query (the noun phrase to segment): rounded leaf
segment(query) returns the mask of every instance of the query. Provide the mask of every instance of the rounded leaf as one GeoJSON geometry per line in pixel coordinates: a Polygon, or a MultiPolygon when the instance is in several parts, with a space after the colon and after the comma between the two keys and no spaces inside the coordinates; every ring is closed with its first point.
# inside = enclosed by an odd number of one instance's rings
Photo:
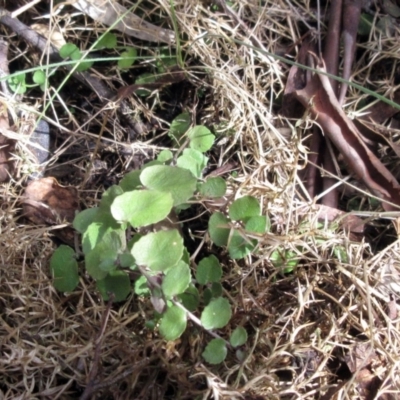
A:
{"type": "Polygon", "coordinates": [[[261,210],[260,205],[258,201],[255,197],[249,196],[245,196],[236,200],[235,200],[229,208],[229,215],[232,220],[237,221],[241,220],[245,220],[251,217],[258,216],[261,214],[261,210]]]}
{"type": "Polygon", "coordinates": [[[80,58],[81,57],[81,53],[78,47],[74,44],[70,43],[66,43],[61,47],[59,51],[60,57],[64,59],[69,57],[72,59],[80,58]]]}
{"type": "Polygon", "coordinates": [[[206,347],[202,355],[205,360],[206,361],[211,364],[218,364],[224,361],[227,355],[227,349],[226,344],[224,340],[219,338],[216,338],[211,340],[206,347]]]}
{"type": "Polygon", "coordinates": [[[77,286],[79,282],[78,264],[75,258],[75,254],[74,250],[70,246],[62,245],[56,249],[52,256],[50,260],[50,268],[53,278],[53,283],[56,289],[61,292],[70,292],[74,290],[77,286]]]}
{"type": "Polygon", "coordinates": [[[141,186],[140,175],[142,171],[140,170],[134,170],[126,174],[120,182],[120,186],[125,192],[134,190],[141,186]]]}
{"type": "Polygon", "coordinates": [[[136,48],[128,48],[127,50],[121,53],[121,58],[118,62],[118,67],[121,69],[125,69],[131,67],[135,61],[137,57],[137,52],[136,48]]]}
{"type": "Polygon", "coordinates": [[[230,221],[225,215],[220,212],[216,212],[209,218],[208,228],[211,240],[218,246],[225,246],[227,245],[230,232],[228,225],[230,221]]]}
{"type": "Polygon", "coordinates": [[[202,259],[199,263],[197,267],[196,274],[196,279],[199,284],[204,285],[210,282],[217,282],[221,279],[222,273],[222,268],[220,264],[218,259],[214,255],[210,255],[210,256],[202,259]]]}
{"type": "Polygon", "coordinates": [[[167,309],[162,318],[159,328],[160,333],[166,340],[171,341],[178,339],[182,334],[185,330],[187,325],[187,321],[186,312],[182,308],[173,305],[167,309]]]}
{"type": "Polygon", "coordinates": [[[211,286],[211,293],[213,298],[217,298],[221,296],[222,296],[223,292],[223,288],[221,283],[219,282],[213,282],[211,286]]]}
{"type": "Polygon", "coordinates": [[[232,333],[230,337],[230,342],[233,347],[237,347],[242,345],[246,343],[248,337],[247,332],[243,327],[237,327],[232,333]]]}
{"type": "Polygon", "coordinates": [[[100,208],[104,211],[110,211],[110,208],[112,204],[116,198],[124,193],[124,191],[121,186],[115,185],[113,185],[110,187],[103,193],[102,198],[100,204],[100,208]]]}
{"type": "Polygon", "coordinates": [[[199,293],[196,287],[192,284],[190,284],[186,291],[178,296],[178,297],[181,301],[183,305],[188,311],[192,312],[196,310],[199,304],[199,300],[200,298],[199,293]]]}
{"type": "Polygon", "coordinates": [[[224,179],[220,177],[212,177],[210,178],[209,178],[201,185],[200,190],[201,195],[205,196],[206,197],[216,198],[224,196],[226,192],[226,183],[224,179]]]}
{"type": "Polygon", "coordinates": [[[163,150],[158,154],[157,159],[157,161],[159,161],[163,163],[167,161],[172,160],[173,156],[173,153],[169,150],[163,150]]]}
{"type": "Polygon", "coordinates": [[[135,228],[141,227],[156,223],[166,218],[171,210],[173,205],[173,200],[170,193],[153,190],[142,190],[140,191],[134,191],[126,192],[116,198],[115,199],[111,206],[111,212],[114,218],[118,221],[127,221],[135,228]]]}
{"type": "Polygon", "coordinates": [[[113,49],[116,47],[117,43],[117,39],[116,35],[110,32],[106,32],[108,33],[103,34],[98,41],[95,46],[95,49],[103,49],[101,48],[113,49]]]}
{"type": "Polygon", "coordinates": [[[146,266],[153,271],[164,271],[171,267],[175,266],[182,257],[183,251],[183,239],[177,230],[169,230],[150,233],[140,238],[132,247],[132,254],[136,261],[137,265],[141,265],[146,266]]]}
{"type": "Polygon", "coordinates": [[[78,232],[82,234],[87,230],[89,226],[93,221],[97,214],[99,210],[98,206],[93,208],[87,209],[80,212],[76,215],[73,221],[73,226],[78,232]]]}
{"type": "Polygon", "coordinates": [[[200,178],[204,169],[207,165],[208,159],[205,155],[198,151],[193,149],[184,149],[182,155],[178,157],[177,162],[177,166],[188,170],[192,172],[192,174],[198,178],[200,178]]]}
{"type": "Polygon", "coordinates": [[[134,286],[134,290],[135,294],[139,296],[142,295],[148,295],[150,294],[150,290],[148,286],[148,282],[146,277],[144,276],[140,276],[135,282],[134,286]]]}
{"type": "Polygon", "coordinates": [[[114,294],[114,302],[119,302],[125,300],[131,291],[131,285],[129,277],[124,271],[119,270],[110,272],[105,278],[96,282],[97,287],[106,302],[109,298],[109,294],[112,293],[114,294]]]}
{"type": "Polygon", "coordinates": [[[158,191],[171,193],[174,203],[174,207],[185,202],[192,197],[196,189],[197,180],[190,171],[177,167],[161,165],[154,165],[143,170],[140,176],[141,181],[147,188],[158,191]]]}
{"type": "Polygon", "coordinates": [[[202,324],[205,329],[215,329],[222,328],[227,325],[231,317],[232,312],[229,303],[227,299],[220,297],[211,301],[204,309],[201,316],[201,320],[202,324]]]}
{"type": "Polygon", "coordinates": [[[179,261],[177,265],[169,269],[162,283],[162,288],[164,295],[168,298],[183,293],[188,287],[190,283],[191,279],[191,274],[190,270],[189,265],[183,262],[184,261],[179,261]]]}
{"type": "Polygon", "coordinates": [[[180,114],[172,121],[170,125],[169,135],[172,139],[173,138],[179,142],[182,137],[187,131],[189,128],[191,124],[191,117],[189,113],[187,112],[183,112],[185,113],[180,114]]]}
{"type": "Polygon", "coordinates": [[[215,137],[208,128],[204,126],[198,125],[189,130],[188,134],[187,134],[190,140],[190,148],[197,150],[203,153],[207,151],[211,148],[214,143],[215,137]]]}
{"type": "Polygon", "coordinates": [[[239,259],[243,258],[252,252],[255,248],[257,244],[257,239],[251,239],[236,230],[235,229],[229,239],[228,247],[228,251],[231,258],[235,259],[239,259]]]}
{"type": "Polygon", "coordinates": [[[46,76],[45,72],[41,70],[38,70],[34,72],[33,77],[33,82],[40,85],[44,84],[46,81],[46,76]]]}
{"type": "Polygon", "coordinates": [[[259,215],[261,216],[250,217],[247,221],[245,225],[245,230],[248,232],[252,232],[262,234],[266,232],[266,231],[270,229],[270,226],[268,226],[268,222],[269,222],[266,216],[263,216],[259,215]]]}

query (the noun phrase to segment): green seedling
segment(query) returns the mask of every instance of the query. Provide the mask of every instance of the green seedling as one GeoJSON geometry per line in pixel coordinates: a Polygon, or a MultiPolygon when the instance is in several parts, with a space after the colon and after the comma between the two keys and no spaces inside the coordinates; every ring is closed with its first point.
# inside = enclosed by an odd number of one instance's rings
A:
{"type": "MultiPolygon", "coordinates": [[[[208,197],[220,197],[225,194],[226,184],[219,179],[203,180],[202,171],[206,166],[208,159],[204,154],[213,144],[214,136],[206,127],[197,126],[182,133],[187,139],[187,146],[176,159],[171,151],[163,151],[155,161],[148,163],[139,170],[128,173],[119,184],[111,187],[104,193],[98,206],[81,212],[74,219],[73,226],[81,235],[85,269],[87,274],[96,281],[96,288],[106,301],[112,293],[115,302],[121,302],[131,295],[150,298],[154,308],[154,315],[149,315],[146,327],[156,330],[168,341],[177,340],[188,328],[187,320],[190,319],[209,332],[224,328],[229,324],[232,314],[230,302],[223,296],[222,267],[214,255],[202,258],[193,272],[190,260],[191,256],[186,248],[178,224],[174,227],[162,228],[163,221],[183,207],[189,207],[191,202],[202,201],[208,197]]],[[[53,255],[51,265],[56,289],[63,292],[74,290],[79,282],[77,258],[73,249],[67,246],[60,246],[53,255]]],[[[210,342],[202,354],[208,363],[222,362],[228,354],[228,350],[243,344],[244,335],[241,329],[229,341],[222,338],[210,342]]],[[[242,197],[241,203],[250,210],[239,215],[257,231],[258,224],[249,222],[259,213],[260,207],[250,198],[250,207],[242,197]]],[[[232,211],[239,207],[234,203],[232,211]]],[[[179,122],[174,121],[172,130],[179,122]]],[[[264,231],[266,224],[261,224],[264,231]]]]}

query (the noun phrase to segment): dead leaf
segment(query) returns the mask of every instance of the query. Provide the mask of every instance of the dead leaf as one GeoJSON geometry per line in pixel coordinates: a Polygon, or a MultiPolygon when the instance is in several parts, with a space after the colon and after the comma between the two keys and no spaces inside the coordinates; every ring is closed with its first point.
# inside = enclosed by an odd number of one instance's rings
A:
{"type": "Polygon", "coordinates": [[[37,224],[57,225],[66,222],[72,222],[75,216],[75,212],[79,209],[78,193],[75,187],[63,187],[52,177],[46,177],[41,179],[31,181],[26,188],[23,203],[23,207],[24,215],[32,221],[37,224]]]}
{"type": "Polygon", "coordinates": [[[375,351],[369,343],[357,343],[351,350],[351,352],[344,358],[349,369],[355,376],[355,380],[357,384],[357,389],[364,400],[373,400],[382,383],[381,379],[372,372],[372,368],[382,363],[375,351]]]}
{"type": "MultiPolygon", "coordinates": [[[[321,74],[315,74],[307,84],[304,89],[296,90],[295,93],[298,100],[306,107],[308,107],[311,113],[323,130],[325,135],[329,138],[342,155],[345,161],[351,169],[369,188],[377,197],[395,204],[393,205],[383,202],[383,208],[387,211],[397,210],[396,205],[400,206],[400,186],[394,177],[374,154],[369,149],[361,138],[360,134],[353,122],[348,118],[341,108],[332,89],[328,76],[321,74]]],[[[319,63],[318,69],[322,72],[326,72],[323,61],[319,63]]]]}

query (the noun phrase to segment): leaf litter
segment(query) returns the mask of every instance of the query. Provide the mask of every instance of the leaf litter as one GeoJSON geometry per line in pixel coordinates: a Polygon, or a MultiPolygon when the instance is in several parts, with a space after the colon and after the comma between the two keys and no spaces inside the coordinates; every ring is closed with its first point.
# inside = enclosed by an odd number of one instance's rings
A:
{"type": "MultiPolygon", "coordinates": [[[[48,94],[32,91],[29,99],[14,100],[3,91],[0,100],[9,109],[2,117],[16,149],[3,151],[5,161],[14,160],[17,172],[6,173],[11,182],[1,187],[1,315],[2,356],[0,362],[2,396],[7,400],[20,397],[65,398],[69,397],[158,398],[284,399],[347,398],[389,398],[398,394],[399,366],[396,360],[400,342],[396,308],[400,284],[397,207],[400,203],[397,182],[398,110],[373,99],[350,85],[344,101],[336,100],[337,90],[324,75],[299,70],[256,50],[252,46],[336,73],[325,53],[318,55],[318,44],[304,38],[309,29],[320,38],[333,19],[340,21],[343,10],[329,12],[331,3],[321,2],[321,16],[313,5],[280,1],[216,3],[209,4],[178,0],[174,2],[174,22],[187,39],[183,49],[189,56],[185,71],[150,85],[147,100],[135,95],[132,72],[116,76],[113,65],[94,66],[95,74],[75,73],[45,115],[51,126],[51,154],[43,181],[34,180],[28,187],[27,148],[15,121],[9,122],[9,115],[39,114],[51,99],[48,94]],[[263,212],[273,221],[272,231],[259,238],[258,254],[233,262],[222,253],[215,254],[223,265],[223,286],[233,301],[232,318],[226,332],[243,325],[249,336],[245,359],[228,358],[223,365],[209,365],[199,362],[204,348],[204,333],[187,333],[179,340],[168,344],[145,325],[144,314],[153,308],[149,300],[130,297],[123,305],[103,304],[90,277],[81,276],[79,289],[62,296],[52,285],[48,263],[56,245],[53,239],[60,226],[70,219],[79,203],[84,208],[96,205],[104,189],[119,181],[123,175],[151,159],[168,145],[165,133],[174,117],[188,110],[217,136],[218,147],[209,154],[216,169],[227,180],[229,195],[259,197],[263,212]],[[297,268],[286,274],[269,260],[274,251],[296,255],[297,268]],[[315,188],[310,187],[307,159],[315,164],[315,188]],[[381,245],[367,234],[371,227],[388,239],[381,245]],[[319,144],[311,146],[308,128],[314,121],[319,125],[311,134],[319,144]],[[95,176],[95,165],[100,161],[109,165],[95,176]],[[110,107],[104,99],[120,98],[117,107],[110,107]],[[334,198],[326,203],[322,192],[334,192],[334,198]],[[372,133],[364,140],[365,130],[358,123],[367,124],[372,133]],[[46,187],[57,194],[37,197],[46,187]],[[368,187],[383,205],[373,203],[368,187]],[[352,185],[351,198],[341,187],[352,185]],[[26,186],[28,203],[21,214],[26,186]],[[339,150],[324,143],[327,136],[339,150]],[[292,93],[290,105],[282,93],[292,93]],[[354,229],[359,238],[348,233],[354,229]]],[[[371,2],[370,9],[361,9],[362,14],[375,13],[367,39],[357,35],[355,54],[352,39],[347,40],[343,76],[398,102],[397,25],[390,28],[385,18],[392,13],[371,2]]],[[[48,49],[53,61],[59,61],[57,53],[41,36],[30,37],[29,28],[18,19],[2,14],[0,23],[13,52],[12,72],[35,66],[48,49]],[[18,49],[28,44],[28,58],[18,49]]],[[[52,16],[52,23],[62,27],[71,17],[74,23],[64,34],[67,41],[92,42],[100,35],[98,24],[67,7],[52,16]]],[[[139,2],[133,12],[161,27],[172,27],[170,2],[162,0],[156,4],[139,2]]],[[[18,18],[30,22],[42,12],[34,5],[19,1],[28,7],[18,18]]],[[[118,41],[134,47],[146,47],[137,39],[118,33],[118,41]]],[[[229,201],[204,204],[226,213],[229,201]]],[[[140,61],[137,73],[149,72],[152,61],[140,61]]],[[[340,67],[339,52],[333,52],[332,61],[340,67]]],[[[360,6],[360,2],[343,1],[344,7],[360,6]]],[[[199,217],[199,236],[206,226],[199,217]]],[[[340,28],[332,42],[340,43],[340,28]]],[[[127,11],[131,6],[128,2],[120,1],[127,11]]]]}

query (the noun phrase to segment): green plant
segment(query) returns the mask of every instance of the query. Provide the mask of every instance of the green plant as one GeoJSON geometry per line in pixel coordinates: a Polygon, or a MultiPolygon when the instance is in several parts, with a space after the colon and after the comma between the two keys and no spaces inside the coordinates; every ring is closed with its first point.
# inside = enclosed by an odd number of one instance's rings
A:
{"type": "MultiPolygon", "coordinates": [[[[98,206],[81,212],[74,219],[73,226],[82,236],[82,249],[86,271],[96,282],[96,287],[106,301],[112,292],[115,301],[124,301],[132,292],[139,296],[149,296],[154,308],[154,316],[149,316],[146,326],[151,329],[158,327],[160,334],[167,340],[176,340],[186,331],[188,318],[215,337],[207,346],[203,354],[207,362],[216,363],[224,360],[229,348],[235,348],[244,344],[247,338],[242,329],[233,332],[228,342],[212,331],[225,327],[229,323],[232,313],[229,301],[223,296],[222,267],[215,256],[204,257],[198,263],[193,277],[192,271],[194,264],[185,246],[179,223],[176,217],[179,210],[188,208],[194,202],[225,195],[226,183],[220,178],[202,179],[202,171],[209,161],[204,153],[213,146],[214,136],[205,126],[195,126],[177,138],[170,132],[171,136],[179,141],[185,138],[187,146],[175,160],[171,151],[162,151],[157,159],[147,164],[140,170],[132,171],[125,175],[119,185],[112,186],[104,193],[98,206]]],[[[59,291],[73,291],[79,283],[77,260],[79,256],[68,246],[60,246],[53,255],[50,264],[55,286],[59,291]]],[[[229,210],[241,218],[248,218],[251,222],[259,213],[259,206],[252,201],[252,209],[242,213],[238,202],[229,210]]]]}

